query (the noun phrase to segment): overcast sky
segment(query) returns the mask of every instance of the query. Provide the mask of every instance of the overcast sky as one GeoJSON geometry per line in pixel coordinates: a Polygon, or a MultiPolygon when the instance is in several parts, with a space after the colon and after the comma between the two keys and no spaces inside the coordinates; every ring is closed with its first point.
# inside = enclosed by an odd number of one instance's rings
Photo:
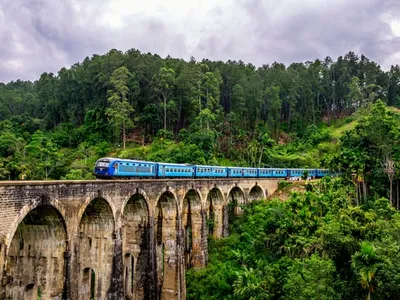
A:
{"type": "Polygon", "coordinates": [[[4,0],[0,0],[0,83],[18,79],[37,80],[42,72],[56,72],[63,66],[67,67],[93,54],[103,54],[113,48],[125,51],[133,47],[143,52],[157,53],[163,57],[170,55],[188,60],[192,55],[198,60],[205,58],[213,60],[242,60],[258,66],[276,61],[287,64],[330,56],[335,59],[351,50],[359,54],[364,54],[387,69],[393,64],[400,64],[400,0],[188,0],[4,0]]]}

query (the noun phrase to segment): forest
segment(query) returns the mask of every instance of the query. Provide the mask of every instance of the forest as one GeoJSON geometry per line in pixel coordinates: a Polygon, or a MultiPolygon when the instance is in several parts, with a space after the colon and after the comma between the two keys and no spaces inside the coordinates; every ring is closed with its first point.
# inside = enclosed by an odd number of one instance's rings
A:
{"type": "MultiPolygon", "coordinates": [[[[330,167],[338,143],[331,143],[331,129],[346,122],[351,123],[355,113],[367,109],[379,99],[388,106],[400,105],[400,67],[395,65],[386,73],[375,62],[351,52],[335,61],[329,57],[303,63],[293,63],[288,66],[278,63],[258,67],[238,61],[182,60],[139,51],[134,49],[124,52],[113,49],[104,55],[95,55],[60,71],[56,74],[44,73],[34,82],[16,80],[8,83],[0,83],[0,179],[92,179],[93,164],[97,158],[107,155],[166,162],[272,167],[330,167]]],[[[369,172],[357,164],[357,173],[364,175],[369,172]]]]}
{"type": "Polygon", "coordinates": [[[286,201],[272,197],[243,207],[243,213],[231,225],[229,237],[218,240],[209,239],[209,264],[204,270],[190,270],[187,275],[187,299],[397,299],[400,292],[400,192],[399,177],[400,148],[400,67],[396,65],[384,72],[375,62],[351,52],[334,60],[329,57],[287,66],[279,62],[259,67],[239,61],[184,60],[131,50],[124,53],[114,49],[103,55],[94,55],[56,73],[44,73],[34,82],[18,80],[0,84],[0,180],[66,180],[93,179],[93,165],[99,157],[109,156],[167,162],[264,167],[324,167],[336,172],[342,176],[305,184],[303,192],[297,191],[294,183],[280,182],[279,192],[286,191],[289,195],[286,201]]]}
{"type": "MultiPolygon", "coordinates": [[[[255,202],[243,207],[244,213],[232,224],[230,237],[217,240],[209,239],[209,263],[206,268],[199,270],[189,270],[187,277],[187,299],[245,299],[249,300],[274,299],[399,299],[400,289],[400,213],[392,207],[387,199],[377,197],[358,205],[353,201],[356,197],[355,191],[349,183],[340,178],[325,178],[319,182],[308,184],[306,193],[293,192],[287,201],[276,199],[255,202]]],[[[286,181],[285,185],[294,185],[286,181]]]]}

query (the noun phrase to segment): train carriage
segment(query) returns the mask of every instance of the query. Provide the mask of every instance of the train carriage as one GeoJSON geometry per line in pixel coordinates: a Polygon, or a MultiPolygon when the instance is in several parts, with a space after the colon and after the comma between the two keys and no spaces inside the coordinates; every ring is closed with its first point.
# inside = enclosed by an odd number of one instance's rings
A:
{"type": "Polygon", "coordinates": [[[133,160],[128,159],[108,158],[102,158],[97,161],[95,165],[95,176],[98,178],[113,178],[150,177],[155,177],[157,169],[157,163],[145,161],[133,160]]]}
{"type": "Polygon", "coordinates": [[[315,169],[289,169],[289,172],[288,177],[302,177],[305,173],[307,170],[308,177],[314,178],[317,177],[317,170],[315,169]]]}
{"type": "Polygon", "coordinates": [[[258,177],[263,178],[267,178],[272,177],[273,173],[273,170],[275,169],[269,168],[258,168],[258,177]]]}
{"type": "Polygon", "coordinates": [[[327,169],[318,169],[316,170],[317,174],[318,179],[319,178],[323,177],[328,176],[330,175],[330,171],[327,169]]]}
{"type": "Polygon", "coordinates": [[[194,177],[195,171],[195,167],[192,165],[181,164],[165,163],[157,163],[158,165],[158,169],[157,176],[158,178],[171,177],[179,178],[194,177]]]}
{"type": "Polygon", "coordinates": [[[258,177],[258,172],[257,168],[238,167],[229,167],[228,170],[228,177],[248,177],[246,178],[258,177]]]}
{"type": "Polygon", "coordinates": [[[196,178],[209,177],[227,177],[228,175],[228,171],[227,167],[211,166],[199,165],[195,165],[195,176],[196,178]]]}
{"type": "Polygon", "coordinates": [[[274,178],[284,178],[288,177],[288,169],[280,168],[271,168],[271,177],[274,178]]]}

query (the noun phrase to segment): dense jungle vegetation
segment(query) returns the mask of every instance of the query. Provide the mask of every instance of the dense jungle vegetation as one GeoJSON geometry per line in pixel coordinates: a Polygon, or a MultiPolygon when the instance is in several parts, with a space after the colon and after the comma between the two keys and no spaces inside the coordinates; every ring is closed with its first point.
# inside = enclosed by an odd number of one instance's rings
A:
{"type": "MultiPolygon", "coordinates": [[[[270,167],[326,167],[341,173],[341,177],[308,184],[306,193],[295,192],[286,202],[275,200],[260,201],[243,208],[244,212],[231,226],[231,236],[217,241],[210,239],[210,262],[206,269],[188,272],[188,299],[360,299],[372,297],[379,299],[398,299],[400,292],[400,214],[396,211],[399,207],[400,115],[400,67],[396,65],[386,72],[367,58],[350,52],[334,61],[330,58],[286,66],[279,63],[257,67],[238,61],[187,61],[140,52],[134,49],[123,53],[114,49],[103,55],[95,55],[68,68],[62,68],[57,74],[43,73],[36,82],[16,81],[0,84],[0,179],[92,179],[93,164],[101,156],[111,156],[169,162],[270,167]]],[[[290,189],[292,184],[282,183],[281,189],[290,189]]]]}
{"type": "Polygon", "coordinates": [[[400,213],[389,205],[389,201],[384,198],[372,198],[361,205],[355,204],[356,193],[353,187],[342,179],[325,178],[319,182],[308,184],[306,193],[295,192],[287,201],[283,202],[279,199],[256,202],[244,207],[244,214],[234,221],[230,237],[217,240],[210,240],[209,264],[204,270],[189,270],[187,277],[187,299],[250,299],[254,300],[269,299],[400,299],[400,213]]]}
{"type": "MultiPolygon", "coordinates": [[[[303,63],[294,63],[287,67],[279,63],[258,67],[238,61],[187,61],[145,53],[133,49],[123,53],[114,49],[103,55],[95,55],[60,71],[56,74],[43,73],[36,82],[16,81],[0,84],[0,179],[90,179],[95,159],[105,155],[183,163],[203,163],[227,165],[289,167],[333,167],[338,147],[337,140],[345,129],[353,129],[356,119],[368,114],[371,104],[380,100],[390,106],[400,105],[400,68],[395,66],[385,73],[379,66],[364,56],[360,57],[351,52],[335,61],[330,58],[303,63]]],[[[358,154],[349,150],[360,163],[351,166],[362,178],[370,173],[358,154]]],[[[346,142],[350,147],[353,142],[350,134],[346,142]]]]}

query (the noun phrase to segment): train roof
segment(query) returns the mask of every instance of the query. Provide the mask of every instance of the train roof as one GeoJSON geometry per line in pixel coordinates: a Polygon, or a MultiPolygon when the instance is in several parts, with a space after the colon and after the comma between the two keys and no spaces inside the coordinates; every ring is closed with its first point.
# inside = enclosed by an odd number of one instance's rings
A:
{"type": "Polygon", "coordinates": [[[268,168],[259,168],[257,169],[266,170],[287,170],[287,168],[276,168],[270,167],[268,168]]]}
{"type": "Polygon", "coordinates": [[[228,168],[224,166],[219,166],[205,165],[195,165],[196,167],[207,168],[228,168]]]}
{"type": "Polygon", "coordinates": [[[100,160],[107,160],[114,161],[112,160],[124,161],[133,162],[146,163],[150,163],[155,164],[155,162],[141,160],[129,159],[122,158],[108,157],[104,157],[99,159],[100,160]]]}
{"type": "Polygon", "coordinates": [[[259,168],[249,167],[229,167],[227,168],[234,169],[257,169],[259,168]]]}
{"type": "Polygon", "coordinates": [[[195,165],[187,164],[171,163],[158,162],[159,165],[163,165],[176,166],[183,166],[188,167],[193,166],[195,165]]]}

